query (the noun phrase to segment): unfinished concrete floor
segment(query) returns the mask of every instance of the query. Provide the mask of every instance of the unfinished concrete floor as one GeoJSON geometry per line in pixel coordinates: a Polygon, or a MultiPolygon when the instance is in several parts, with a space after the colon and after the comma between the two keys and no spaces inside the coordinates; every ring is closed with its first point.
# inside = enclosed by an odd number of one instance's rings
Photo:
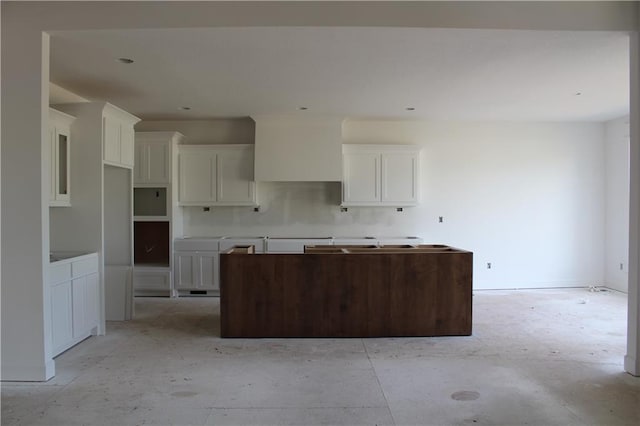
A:
{"type": "Polygon", "coordinates": [[[615,292],[589,292],[585,289],[513,291],[476,291],[474,298],[474,334],[470,337],[353,339],[219,339],[219,306],[217,298],[136,299],[137,320],[109,325],[106,337],[93,337],[56,358],[57,377],[46,383],[2,383],[2,425],[220,425],[273,424],[296,425],[332,424],[513,425],[570,425],[640,425],[640,380],[623,372],[626,336],[626,295],[615,292]]]}

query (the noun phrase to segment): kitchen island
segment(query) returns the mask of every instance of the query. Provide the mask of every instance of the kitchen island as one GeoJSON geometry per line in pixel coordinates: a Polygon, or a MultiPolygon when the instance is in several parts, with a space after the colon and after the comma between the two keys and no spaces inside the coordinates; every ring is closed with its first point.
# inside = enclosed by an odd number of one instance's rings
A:
{"type": "Polygon", "coordinates": [[[441,245],[399,246],[352,246],[306,247],[305,254],[255,254],[249,249],[235,248],[220,254],[221,337],[361,337],[470,335],[472,330],[472,252],[441,245]]]}

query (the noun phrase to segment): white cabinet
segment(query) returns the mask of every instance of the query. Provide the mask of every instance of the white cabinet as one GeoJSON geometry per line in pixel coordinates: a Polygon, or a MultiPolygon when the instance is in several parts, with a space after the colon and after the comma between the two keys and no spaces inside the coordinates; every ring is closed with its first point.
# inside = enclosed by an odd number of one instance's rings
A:
{"type": "Polygon", "coordinates": [[[221,241],[225,241],[223,237],[213,237],[191,238],[187,237],[174,240],[174,246],[175,252],[174,257],[173,282],[175,295],[180,295],[199,294],[203,293],[215,295],[219,294],[219,245],[221,241]]]}
{"type": "Polygon", "coordinates": [[[174,151],[177,145],[184,139],[183,135],[177,132],[135,132],[135,154],[134,177],[134,184],[169,184],[172,180],[172,167],[174,151]]]}
{"type": "Polygon", "coordinates": [[[140,141],[136,134],[135,151],[134,180],[134,184],[159,183],[169,183],[171,179],[170,143],[164,141],[155,143],[147,141],[140,141]]]}
{"type": "Polygon", "coordinates": [[[200,147],[189,148],[184,146],[180,148],[179,159],[179,205],[207,205],[214,204],[217,200],[217,153],[209,149],[200,149],[200,147]]]}
{"type": "Polygon", "coordinates": [[[69,280],[58,283],[52,284],[51,289],[52,336],[52,347],[54,356],[65,350],[67,343],[73,340],[72,294],[71,281],[69,280]]]}
{"type": "Polygon", "coordinates": [[[171,296],[171,267],[135,266],[133,273],[135,296],[171,296]]]}
{"type": "Polygon", "coordinates": [[[71,142],[70,131],[72,122],[76,118],[51,108],[49,109],[50,161],[50,188],[49,205],[52,207],[65,207],[70,206],[70,160],[71,142]]]}
{"type": "Polygon", "coordinates": [[[343,206],[413,206],[419,203],[419,147],[406,145],[343,145],[343,206]]]}
{"type": "Polygon", "coordinates": [[[347,203],[380,203],[380,154],[377,152],[345,152],[343,160],[344,165],[343,172],[343,205],[347,203]]]}
{"type": "Polygon", "coordinates": [[[73,339],[83,339],[91,334],[91,330],[98,325],[98,286],[99,280],[97,272],[72,280],[72,305],[73,327],[73,339]]]}
{"type": "Polygon", "coordinates": [[[178,292],[183,290],[190,291],[219,291],[219,251],[176,251],[174,262],[174,290],[178,292]]]}
{"type": "Polygon", "coordinates": [[[253,179],[254,145],[180,145],[179,150],[179,194],[178,201],[181,206],[256,206],[256,193],[253,179]]]}
{"type": "Polygon", "coordinates": [[[181,213],[177,206],[177,147],[184,140],[184,136],[177,132],[135,132],[134,198],[134,259],[133,284],[136,296],[149,296],[172,295],[173,236],[181,232],[181,213]]]}
{"type": "Polygon", "coordinates": [[[121,167],[129,168],[133,168],[134,164],[134,124],[140,120],[138,118],[110,104],[106,104],[103,113],[103,160],[105,164],[121,167]]]}
{"type": "Polygon", "coordinates": [[[224,205],[256,205],[254,174],[254,147],[251,145],[239,148],[231,146],[217,151],[218,160],[217,169],[218,173],[217,184],[217,204],[224,205]]]}
{"type": "Polygon", "coordinates": [[[52,327],[51,336],[53,356],[57,355],[93,334],[96,334],[99,321],[99,303],[100,299],[99,290],[98,258],[96,253],[74,257],[70,257],[50,264],[50,285],[51,321],[52,327]]]}

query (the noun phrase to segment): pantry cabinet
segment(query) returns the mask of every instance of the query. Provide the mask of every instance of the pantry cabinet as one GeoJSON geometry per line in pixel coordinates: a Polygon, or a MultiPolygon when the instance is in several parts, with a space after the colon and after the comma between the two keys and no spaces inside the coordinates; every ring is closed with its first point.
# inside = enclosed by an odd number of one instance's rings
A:
{"type": "Polygon", "coordinates": [[[253,179],[254,161],[254,145],[180,145],[179,150],[179,205],[186,206],[256,206],[256,196],[255,183],[253,179]]]}
{"type": "Polygon", "coordinates": [[[343,145],[343,187],[342,206],[393,206],[400,207],[417,205],[419,201],[419,147],[408,145],[343,145]]]}
{"type": "Polygon", "coordinates": [[[134,200],[134,260],[133,283],[136,296],[168,296],[172,294],[172,266],[173,238],[181,234],[181,212],[177,205],[177,147],[185,138],[180,132],[135,132],[134,200]]]}
{"type": "Polygon", "coordinates": [[[50,186],[49,206],[54,207],[67,207],[71,205],[70,187],[71,127],[74,117],[51,108],[49,110],[49,138],[50,160],[50,186]]]}

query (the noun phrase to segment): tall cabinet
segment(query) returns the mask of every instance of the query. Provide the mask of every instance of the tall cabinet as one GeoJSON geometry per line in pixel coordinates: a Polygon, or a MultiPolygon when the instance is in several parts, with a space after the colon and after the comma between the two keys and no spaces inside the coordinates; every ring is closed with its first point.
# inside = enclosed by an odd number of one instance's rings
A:
{"type": "Polygon", "coordinates": [[[73,149],[69,149],[70,178],[69,187],[73,189],[70,208],[50,209],[50,250],[56,252],[98,252],[99,294],[99,334],[105,333],[105,320],[129,320],[133,314],[132,270],[133,266],[133,228],[132,224],[133,202],[133,128],[139,119],[126,111],[106,102],[85,102],[81,103],[54,105],[55,109],[76,117],[70,127],[73,138],[73,149]]]}
{"type": "Polygon", "coordinates": [[[181,211],[177,206],[178,182],[174,177],[178,159],[178,145],[183,142],[184,136],[177,132],[135,132],[134,175],[134,289],[137,296],[172,295],[173,239],[182,235],[181,211]]]}

